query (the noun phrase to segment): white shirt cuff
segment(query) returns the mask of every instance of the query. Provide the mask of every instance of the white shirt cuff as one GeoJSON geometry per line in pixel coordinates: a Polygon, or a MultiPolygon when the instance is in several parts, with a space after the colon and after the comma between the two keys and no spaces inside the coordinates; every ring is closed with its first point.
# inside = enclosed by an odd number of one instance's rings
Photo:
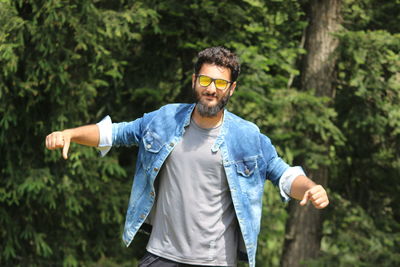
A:
{"type": "Polygon", "coordinates": [[[305,177],[305,173],[303,170],[300,166],[295,166],[297,167],[290,167],[284,172],[280,178],[279,185],[280,193],[283,198],[283,202],[284,200],[286,202],[290,200],[290,193],[292,184],[295,178],[299,176],[300,175],[304,175],[305,177]]]}
{"type": "Polygon", "coordinates": [[[107,116],[103,118],[100,122],[96,124],[99,128],[100,138],[98,148],[102,157],[106,155],[108,153],[112,146],[112,122],[110,116],[107,115],[107,116]]]}

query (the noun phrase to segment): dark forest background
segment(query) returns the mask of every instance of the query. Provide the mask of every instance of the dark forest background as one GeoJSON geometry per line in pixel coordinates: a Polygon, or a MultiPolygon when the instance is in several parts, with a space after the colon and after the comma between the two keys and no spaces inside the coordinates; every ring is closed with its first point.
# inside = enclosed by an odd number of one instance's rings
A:
{"type": "Polygon", "coordinates": [[[210,46],[222,45],[236,52],[241,59],[242,69],[237,89],[228,106],[229,110],[258,125],[262,131],[272,139],[280,155],[290,164],[302,164],[312,178],[327,186],[331,200],[330,207],[321,212],[298,208],[295,200],[289,207],[281,202],[276,189],[270,183],[266,184],[262,226],[257,254],[257,266],[363,266],[400,266],[400,157],[400,0],[314,0],[304,1],[282,0],[269,1],[253,0],[157,0],[0,0],[0,266],[135,266],[144,251],[146,236],[139,235],[128,249],[120,241],[133,177],[136,148],[115,149],[102,159],[94,148],[71,145],[69,161],[62,160],[61,151],[49,151],[44,148],[45,136],[53,131],[97,122],[109,113],[114,121],[130,121],[167,103],[189,101],[194,60],[198,51],[210,46]],[[312,246],[302,252],[299,244],[312,246]]]}

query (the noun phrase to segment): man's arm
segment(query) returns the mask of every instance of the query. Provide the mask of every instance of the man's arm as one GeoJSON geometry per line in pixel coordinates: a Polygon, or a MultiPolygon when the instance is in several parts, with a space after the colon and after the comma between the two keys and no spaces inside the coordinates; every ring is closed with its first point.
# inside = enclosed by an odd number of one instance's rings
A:
{"type": "Polygon", "coordinates": [[[312,180],[303,175],[300,175],[296,177],[291,186],[290,195],[296,199],[301,200],[300,205],[305,206],[309,199],[318,210],[324,208],[329,205],[329,200],[326,192],[324,188],[320,185],[315,184],[312,180]]]}
{"type": "Polygon", "coordinates": [[[321,185],[317,185],[311,180],[305,176],[303,171],[300,167],[300,171],[297,167],[287,168],[289,166],[279,158],[276,151],[269,138],[262,134],[260,134],[260,140],[265,159],[269,162],[267,170],[267,179],[270,179],[276,185],[275,181],[279,181],[279,186],[281,189],[281,193],[284,198],[288,200],[288,195],[295,199],[302,200],[299,205],[306,206],[308,200],[310,200],[316,208],[321,209],[326,207],[329,203],[328,197],[326,191],[321,185]],[[280,170],[285,169],[287,170],[282,174],[280,170]]]}
{"type": "Polygon", "coordinates": [[[100,137],[99,128],[97,125],[93,124],[94,125],[89,125],[83,126],[76,128],[68,129],[61,131],[57,131],[50,134],[46,137],[46,147],[51,150],[61,148],[63,149],[62,154],[65,160],[68,158],[68,152],[71,141],[72,142],[84,145],[89,146],[97,147],[99,145],[99,141],[100,137]]]}

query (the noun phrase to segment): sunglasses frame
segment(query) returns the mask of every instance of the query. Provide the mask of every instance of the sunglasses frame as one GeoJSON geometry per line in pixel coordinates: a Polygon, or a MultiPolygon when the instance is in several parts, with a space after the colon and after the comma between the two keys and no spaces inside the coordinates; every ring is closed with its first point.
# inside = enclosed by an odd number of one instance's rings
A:
{"type": "Polygon", "coordinates": [[[215,79],[206,75],[200,74],[196,74],[196,79],[198,78],[200,79],[201,76],[207,77],[207,78],[211,79],[211,82],[206,86],[201,85],[199,80],[200,87],[201,86],[206,87],[207,87],[213,83],[214,83],[216,89],[220,90],[221,91],[225,91],[230,87],[233,82],[232,81],[228,81],[224,79],[220,79],[220,78],[215,79]],[[227,82],[227,84],[224,89],[222,89],[218,88],[215,82],[217,80],[221,80],[227,82]]]}

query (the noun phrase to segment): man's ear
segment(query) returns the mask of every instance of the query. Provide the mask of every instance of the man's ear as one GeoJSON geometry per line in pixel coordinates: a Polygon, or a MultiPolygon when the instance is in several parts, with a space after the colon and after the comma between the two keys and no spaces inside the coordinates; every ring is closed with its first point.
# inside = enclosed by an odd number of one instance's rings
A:
{"type": "Polygon", "coordinates": [[[237,83],[235,82],[237,81],[233,82],[231,86],[229,87],[231,87],[230,90],[230,96],[232,96],[236,88],[237,83]]]}
{"type": "Polygon", "coordinates": [[[192,77],[192,88],[195,88],[196,76],[193,72],[192,77]]]}

